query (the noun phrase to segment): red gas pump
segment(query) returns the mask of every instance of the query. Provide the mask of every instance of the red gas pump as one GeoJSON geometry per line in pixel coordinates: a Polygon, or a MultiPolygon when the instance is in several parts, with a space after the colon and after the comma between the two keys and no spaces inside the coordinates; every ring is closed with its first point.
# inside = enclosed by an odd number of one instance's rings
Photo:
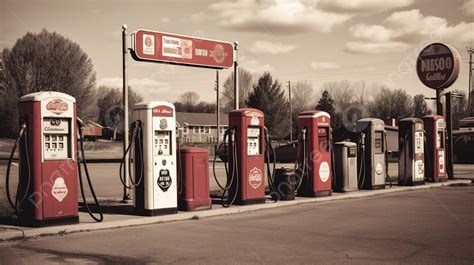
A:
{"type": "MultiPolygon", "coordinates": [[[[235,204],[243,205],[248,204],[261,203],[265,202],[265,191],[264,170],[265,156],[270,164],[270,153],[272,149],[267,131],[264,125],[264,114],[260,110],[249,108],[234,110],[229,113],[229,128],[224,134],[224,138],[223,142],[219,147],[216,153],[220,153],[223,147],[226,147],[228,164],[226,162],[225,167],[227,175],[227,182],[225,186],[221,185],[218,180],[215,171],[215,166],[216,158],[214,159],[213,168],[215,180],[219,186],[223,191],[221,198],[222,204],[225,207],[235,204]]],[[[275,170],[270,170],[270,166],[267,166],[267,173],[270,190],[275,201],[277,200],[274,196],[273,178],[275,170]]]]}
{"type": "Polygon", "coordinates": [[[445,145],[445,120],[443,116],[435,115],[429,115],[422,118],[424,124],[425,132],[425,175],[428,181],[437,182],[442,182],[447,180],[446,168],[445,145]]]}
{"type": "Polygon", "coordinates": [[[331,152],[331,144],[330,115],[323,111],[314,110],[302,112],[298,116],[298,153],[297,162],[298,168],[296,172],[299,178],[297,189],[298,196],[314,197],[325,196],[330,196],[332,193],[331,152]]]}
{"type": "MultiPolygon", "coordinates": [[[[7,168],[6,184],[7,190],[7,196],[20,222],[25,225],[42,226],[56,224],[77,223],[79,219],[78,214],[78,171],[82,188],[82,176],[78,162],[77,129],[81,122],[77,122],[75,99],[69,95],[57,92],[37,92],[21,97],[19,105],[20,133],[12,151],[7,168]],[[15,199],[12,199],[9,187],[10,171],[15,150],[19,144],[19,180],[15,199]]],[[[85,170],[94,199],[98,203],[91,185],[88,172],[83,153],[82,154],[85,170]]],[[[102,212],[100,218],[94,218],[83,195],[85,205],[92,217],[98,221],[102,221],[102,212]]],[[[82,134],[80,130],[81,140],[81,149],[83,152],[82,139],[82,134]]]]}

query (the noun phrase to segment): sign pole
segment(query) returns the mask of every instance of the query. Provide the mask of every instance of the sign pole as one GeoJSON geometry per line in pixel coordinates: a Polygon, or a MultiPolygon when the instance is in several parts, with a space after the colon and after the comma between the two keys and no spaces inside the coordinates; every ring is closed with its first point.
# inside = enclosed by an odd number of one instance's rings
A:
{"type": "Polygon", "coordinates": [[[446,147],[445,145],[446,151],[447,164],[446,166],[448,177],[448,179],[452,180],[454,179],[453,170],[453,156],[452,127],[453,129],[452,120],[452,94],[453,93],[450,92],[446,93],[446,129],[447,127],[446,136],[446,147]]]}
{"type": "Polygon", "coordinates": [[[441,101],[442,97],[442,93],[443,89],[436,89],[436,109],[437,115],[443,116],[444,117],[443,105],[441,101]]]}
{"type": "MultiPolygon", "coordinates": [[[[129,143],[128,118],[128,91],[127,68],[127,56],[128,50],[126,41],[127,37],[127,25],[123,23],[122,28],[122,55],[123,67],[122,71],[123,77],[123,100],[124,122],[123,120],[124,128],[123,127],[124,134],[123,145],[123,149],[125,156],[124,161],[129,161],[126,152],[127,147],[129,143]]],[[[123,168],[123,174],[125,181],[125,185],[130,187],[130,180],[128,176],[128,167],[127,163],[124,163],[123,168]]],[[[123,195],[123,201],[125,202],[131,199],[128,189],[124,186],[123,195]]]]}
{"type": "Polygon", "coordinates": [[[219,106],[220,104],[219,99],[220,95],[219,86],[219,72],[220,71],[216,70],[216,107],[217,131],[216,133],[217,137],[216,143],[217,143],[215,151],[217,151],[220,141],[220,115],[219,106]]]}
{"type": "Polygon", "coordinates": [[[239,81],[238,70],[238,45],[239,45],[238,41],[235,41],[234,44],[235,57],[234,62],[234,110],[239,109],[239,84],[238,79],[239,81]]]}

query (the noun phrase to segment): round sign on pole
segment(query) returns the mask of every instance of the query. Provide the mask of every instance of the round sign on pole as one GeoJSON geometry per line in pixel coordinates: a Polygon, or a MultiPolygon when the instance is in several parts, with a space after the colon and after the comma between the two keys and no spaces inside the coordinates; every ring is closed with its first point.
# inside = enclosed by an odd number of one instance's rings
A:
{"type": "Polygon", "coordinates": [[[438,90],[447,88],[455,82],[458,76],[460,69],[460,56],[456,49],[445,44],[439,43],[434,43],[425,47],[419,54],[416,67],[418,76],[421,82],[427,87],[438,90]]]}

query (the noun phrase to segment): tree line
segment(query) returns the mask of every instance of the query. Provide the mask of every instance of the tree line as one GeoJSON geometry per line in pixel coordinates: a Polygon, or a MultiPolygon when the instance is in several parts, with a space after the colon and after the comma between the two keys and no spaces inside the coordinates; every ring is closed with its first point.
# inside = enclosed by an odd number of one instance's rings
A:
{"type": "MultiPolygon", "coordinates": [[[[17,102],[22,95],[39,91],[58,91],[66,93],[76,98],[78,115],[84,119],[95,121],[116,131],[122,128],[123,117],[121,88],[96,87],[96,76],[91,60],[78,44],[54,32],[43,30],[39,33],[28,33],[18,40],[12,48],[3,50],[2,57],[4,68],[0,75],[0,137],[13,137],[18,132],[17,102]]],[[[299,81],[292,84],[292,96],[291,100],[293,127],[291,131],[295,133],[297,114],[305,110],[318,109],[331,113],[333,128],[341,128],[348,122],[353,122],[360,117],[374,117],[384,119],[399,119],[407,117],[421,117],[432,112],[423,95],[416,95],[412,98],[404,89],[393,89],[377,83],[367,83],[366,81],[352,82],[344,80],[325,83],[320,90],[316,90],[309,81],[299,81]]],[[[287,84],[279,81],[269,71],[258,76],[240,67],[239,72],[239,107],[253,107],[261,110],[266,114],[265,124],[268,128],[272,137],[280,139],[287,138],[290,132],[290,103],[287,84]]],[[[215,113],[217,108],[216,104],[202,101],[196,92],[186,91],[174,102],[177,111],[215,113]]],[[[469,115],[474,116],[474,99],[469,109],[465,92],[456,91],[463,95],[463,100],[454,100],[453,117],[455,129],[460,119],[469,115]]],[[[224,80],[220,111],[227,113],[233,109],[234,101],[233,74],[224,80]]],[[[130,87],[129,98],[129,110],[136,103],[144,99],[130,87]]]]}

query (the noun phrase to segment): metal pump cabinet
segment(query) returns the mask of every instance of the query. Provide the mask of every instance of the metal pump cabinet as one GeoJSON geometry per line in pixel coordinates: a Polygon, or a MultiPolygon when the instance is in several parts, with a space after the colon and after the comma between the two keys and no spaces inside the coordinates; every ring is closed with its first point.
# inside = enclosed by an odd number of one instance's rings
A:
{"type": "Polygon", "coordinates": [[[361,132],[359,140],[359,145],[363,145],[364,150],[359,157],[359,170],[362,166],[362,174],[359,185],[363,189],[385,189],[386,169],[386,159],[385,155],[386,149],[386,141],[385,126],[382,120],[374,118],[365,118],[357,121],[356,128],[361,132]]]}
{"type": "Polygon", "coordinates": [[[357,162],[357,144],[352,142],[337,142],[334,147],[335,157],[335,172],[334,191],[341,192],[347,192],[354,191],[358,190],[357,162]]]}
{"type": "Polygon", "coordinates": [[[419,185],[424,184],[424,175],[425,171],[424,158],[424,124],[422,120],[417,118],[407,118],[399,121],[399,161],[398,166],[399,170],[398,185],[419,185]]]}

